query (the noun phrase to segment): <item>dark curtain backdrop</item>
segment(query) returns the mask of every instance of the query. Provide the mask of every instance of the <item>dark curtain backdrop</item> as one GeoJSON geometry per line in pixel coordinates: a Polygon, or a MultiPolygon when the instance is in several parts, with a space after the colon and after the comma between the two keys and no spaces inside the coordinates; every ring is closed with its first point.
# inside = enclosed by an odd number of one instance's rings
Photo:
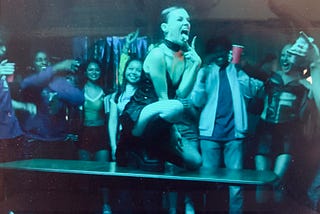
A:
{"type": "MultiPolygon", "coordinates": [[[[103,38],[90,38],[86,36],[76,37],[72,39],[72,51],[73,57],[81,62],[85,62],[89,59],[95,59],[100,61],[104,67],[106,73],[103,75],[104,81],[104,86],[107,93],[112,93],[117,88],[118,82],[118,71],[121,52],[122,48],[125,43],[125,37],[110,36],[103,38]]],[[[143,60],[147,52],[148,48],[148,42],[147,37],[139,37],[136,41],[132,43],[130,49],[132,54],[139,58],[143,60]]]]}

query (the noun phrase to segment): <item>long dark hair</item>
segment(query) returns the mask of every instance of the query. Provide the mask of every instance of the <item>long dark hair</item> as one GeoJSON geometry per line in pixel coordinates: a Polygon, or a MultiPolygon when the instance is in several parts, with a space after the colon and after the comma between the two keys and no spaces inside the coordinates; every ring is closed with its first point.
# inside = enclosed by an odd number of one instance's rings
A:
{"type": "MultiPolygon", "coordinates": [[[[123,80],[122,84],[119,85],[118,88],[115,98],[116,103],[117,101],[120,96],[125,90],[127,83],[126,76],[125,78],[126,74],[126,71],[130,63],[134,61],[139,61],[142,65],[142,60],[135,56],[132,56],[126,63],[124,67],[124,70],[122,76],[123,74],[122,78],[123,80]]],[[[140,79],[137,83],[138,86],[144,74],[144,72],[142,68],[140,79]]]]}

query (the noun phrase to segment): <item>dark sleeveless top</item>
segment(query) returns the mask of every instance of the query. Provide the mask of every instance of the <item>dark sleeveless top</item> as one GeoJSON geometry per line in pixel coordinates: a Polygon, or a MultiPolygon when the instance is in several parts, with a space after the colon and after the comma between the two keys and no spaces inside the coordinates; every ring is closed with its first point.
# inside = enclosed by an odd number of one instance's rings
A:
{"type": "Polygon", "coordinates": [[[299,80],[292,81],[285,85],[279,74],[274,74],[267,82],[265,86],[267,94],[265,102],[265,107],[263,112],[261,116],[263,120],[272,123],[282,123],[287,122],[294,121],[298,120],[301,115],[303,108],[307,98],[308,91],[303,85],[299,83],[299,80]]]}
{"type": "MultiPolygon", "coordinates": [[[[135,93],[131,98],[129,102],[126,106],[121,116],[120,117],[120,121],[123,126],[124,129],[132,129],[134,124],[138,119],[141,112],[143,108],[147,105],[158,101],[158,97],[156,93],[155,89],[150,76],[148,73],[143,72],[141,76],[141,79],[138,87],[135,93]]],[[[171,99],[175,98],[176,94],[177,87],[173,86],[173,84],[170,77],[168,72],[166,72],[166,78],[168,90],[168,95],[169,99],[171,99]]]]}

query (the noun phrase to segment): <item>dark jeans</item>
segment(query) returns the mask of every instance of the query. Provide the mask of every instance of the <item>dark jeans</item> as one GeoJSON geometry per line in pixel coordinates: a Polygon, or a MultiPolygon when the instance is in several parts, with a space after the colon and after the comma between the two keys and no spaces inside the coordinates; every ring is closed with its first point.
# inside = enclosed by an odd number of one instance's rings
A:
{"type": "Polygon", "coordinates": [[[23,159],[23,144],[25,140],[24,137],[20,136],[22,137],[18,137],[10,139],[0,139],[0,162],[4,162],[18,160],[23,159]]]}
{"type": "Polygon", "coordinates": [[[28,140],[24,142],[23,149],[23,154],[26,159],[38,158],[59,159],[77,159],[77,151],[75,146],[72,142],[68,141],[56,141],[52,142],[29,139],[28,140]]]}
{"type": "MultiPolygon", "coordinates": [[[[201,140],[200,144],[203,161],[203,164],[201,168],[204,171],[221,167],[223,162],[226,168],[233,169],[242,169],[243,165],[243,140],[235,140],[224,143],[206,140],[201,140]]],[[[229,186],[229,213],[242,213],[243,205],[243,194],[242,187],[238,186],[229,186]]]]}

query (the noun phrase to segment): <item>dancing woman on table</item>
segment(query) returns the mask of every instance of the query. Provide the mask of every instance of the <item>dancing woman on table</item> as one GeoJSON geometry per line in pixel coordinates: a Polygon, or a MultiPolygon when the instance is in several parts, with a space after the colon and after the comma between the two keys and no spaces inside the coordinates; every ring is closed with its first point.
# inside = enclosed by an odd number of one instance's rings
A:
{"type": "MultiPolygon", "coordinates": [[[[189,105],[184,100],[189,94],[192,89],[198,70],[202,61],[194,49],[194,39],[191,48],[188,43],[190,28],[189,15],[185,9],[177,7],[171,7],[163,10],[161,27],[165,38],[163,42],[149,52],[146,58],[143,66],[144,72],[141,78],[141,82],[132,98],[125,108],[120,120],[123,126],[122,140],[130,144],[129,159],[133,160],[141,169],[151,169],[154,162],[150,156],[153,155],[157,158],[169,161],[180,166],[191,168],[198,167],[200,160],[194,159],[192,153],[183,149],[183,145],[181,145],[181,136],[174,124],[182,119],[182,114],[189,105]]],[[[162,167],[153,169],[158,170],[162,167]]]]}

